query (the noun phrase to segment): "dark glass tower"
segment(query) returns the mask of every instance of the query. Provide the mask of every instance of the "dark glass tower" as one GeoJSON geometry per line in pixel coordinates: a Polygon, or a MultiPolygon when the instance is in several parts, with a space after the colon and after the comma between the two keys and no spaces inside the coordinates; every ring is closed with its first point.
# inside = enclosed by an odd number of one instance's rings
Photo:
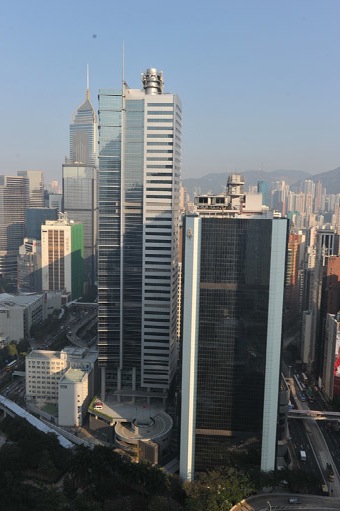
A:
{"type": "Polygon", "coordinates": [[[261,448],[261,470],[274,470],[275,462],[276,436],[284,278],[287,229],[287,220],[268,218],[260,215],[227,217],[217,218],[192,216],[186,217],[183,229],[184,241],[183,344],[182,420],[180,474],[185,479],[192,479],[195,471],[226,464],[229,457],[229,449],[243,441],[257,439],[261,448]]]}
{"type": "Polygon", "coordinates": [[[25,177],[0,175],[0,276],[1,276],[16,283],[17,273],[17,262],[18,250],[23,241],[25,233],[25,212],[29,205],[29,180],[25,177]]]}

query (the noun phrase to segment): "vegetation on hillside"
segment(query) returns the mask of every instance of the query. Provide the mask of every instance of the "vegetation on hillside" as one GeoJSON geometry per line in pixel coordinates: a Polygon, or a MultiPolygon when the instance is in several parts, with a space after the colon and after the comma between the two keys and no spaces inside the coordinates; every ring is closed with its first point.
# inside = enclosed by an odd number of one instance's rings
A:
{"type": "Polygon", "coordinates": [[[230,509],[234,504],[267,486],[284,486],[284,490],[311,492],[317,487],[317,482],[311,474],[300,472],[283,471],[276,474],[260,474],[249,462],[241,468],[243,453],[234,457],[240,466],[231,466],[201,473],[194,482],[183,483],[175,476],[168,475],[163,471],[146,463],[133,463],[108,447],[97,446],[92,449],[82,446],[76,447],[72,450],[62,448],[54,434],[43,434],[22,419],[6,417],[0,423],[0,428],[7,437],[7,442],[0,448],[0,496],[1,508],[10,511],[116,511],[225,511],[230,509]]]}

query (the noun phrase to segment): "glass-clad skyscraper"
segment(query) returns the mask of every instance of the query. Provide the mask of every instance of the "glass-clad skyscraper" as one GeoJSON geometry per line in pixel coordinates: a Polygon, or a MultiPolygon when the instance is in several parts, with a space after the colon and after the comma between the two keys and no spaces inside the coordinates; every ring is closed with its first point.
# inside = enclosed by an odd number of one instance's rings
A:
{"type": "Polygon", "coordinates": [[[97,205],[97,171],[96,167],[85,166],[76,164],[65,164],[63,167],[63,196],[64,210],[70,219],[83,224],[84,228],[84,281],[89,285],[95,284],[96,279],[96,255],[97,233],[98,210],[97,205]]]}
{"type": "Polygon", "coordinates": [[[122,90],[99,90],[99,174],[98,178],[99,216],[98,251],[98,296],[99,302],[98,333],[99,361],[102,368],[102,395],[108,389],[114,389],[118,397],[123,397],[143,388],[148,395],[165,396],[174,375],[177,359],[176,330],[177,310],[179,202],[179,191],[181,156],[181,102],[175,94],[163,93],[163,76],[155,69],[149,69],[143,75],[143,90],[129,89],[125,83],[122,90]]]}
{"type": "Polygon", "coordinates": [[[97,178],[96,155],[97,131],[97,117],[90,100],[90,91],[87,87],[84,101],[74,113],[70,127],[70,159],[67,159],[62,168],[63,204],[63,211],[68,214],[69,219],[82,223],[84,227],[84,280],[87,285],[93,285],[96,281],[96,272],[97,268],[96,255],[98,211],[97,204],[97,178]]]}
{"type": "Polygon", "coordinates": [[[96,115],[90,100],[90,92],[88,87],[87,87],[84,101],[73,114],[70,126],[70,159],[72,163],[78,163],[90,166],[95,166],[96,162],[96,149],[97,137],[96,124],[97,122],[96,115]]]}
{"type": "Polygon", "coordinates": [[[244,442],[260,448],[261,454],[260,468],[265,471],[275,470],[276,435],[280,365],[284,277],[287,234],[287,219],[279,219],[258,215],[238,215],[234,218],[221,214],[217,217],[186,216],[183,228],[184,240],[184,257],[182,397],[180,475],[185,479],[193,479],[195,471],[230,463],[232,449],[244,442]]]}
{"type": "Polygon", "coordinates": [[[27,177],[11,176],[0,175],[0,276],[16,282],[17,272],[17,259],[19,246],[22,244],[25,233],[25,212],[29,205],[29,181],[27,177]]]}
{"type": "Polygon", "coordinates": [[[44,207],[44,175],[43,171],[35,170],[28,170],[26,171],[18,171],[17,174],[18,176],[25,177],[29,180],[29,208],[40,208],[44,207]]]}

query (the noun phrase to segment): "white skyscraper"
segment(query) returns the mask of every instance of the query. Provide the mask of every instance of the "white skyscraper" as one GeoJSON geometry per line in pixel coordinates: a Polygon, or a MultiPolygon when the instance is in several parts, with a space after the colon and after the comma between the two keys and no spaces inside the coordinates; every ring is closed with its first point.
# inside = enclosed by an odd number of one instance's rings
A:
{"type": "Polygon", "coordinates": [[[76,223],[72,220],[68,220],[67,215],[60,214],[58,220],[54,221],[47,220],[41,228],[41,247],[42,279],[42,289],[46,291],[53,290],[58,291],[62,291],[71,295],[73,299],[79,298],[83,292],[83,248],[84,244],[83,227],[82,223],[76,223]]]}
{"type": "Polygon", "coordinates": [[[102,370],[102,393],[104,397],[106,388],[115,390],[118,398],[126,396],[139,389],[144,389],[149,398],[155,395],[165,397],[175,372],[177,359],[176,327],[177,319],[179,201],[179,193],[181,158],[181,103],[176,95],[163,92],[163,75],[155,69],[148,69],[142,76],[143,90],[131,89],[123,82],[123,90],[99,90],[99,153],[98,195],[99,203],[98,269],[98,335],[99,359],[102,370]]]}

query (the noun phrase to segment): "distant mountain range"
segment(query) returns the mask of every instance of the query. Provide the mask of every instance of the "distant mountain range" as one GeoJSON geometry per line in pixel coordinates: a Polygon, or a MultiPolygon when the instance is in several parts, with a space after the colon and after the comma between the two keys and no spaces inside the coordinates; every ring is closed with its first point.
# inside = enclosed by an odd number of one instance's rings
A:
{"type": "MultiPolygon", "coordinates": [[[[252,170],[236,173],[241,173],[245,179],[245,191],[250,186],[257,185],[258,181],[264,180],[271,184],[273,182],[279,180],[283,180],[290,185],[293,190],[298,190],[300,182],[307,179],[315,181],[321,180],[328,193],[340,194],[340,167],[327,172],[312,175],[312,173],[303,171],[286,170],[282,169],[270,172],[266,172],[258,170],[252,170]]],[[[224,192],[229,172],[224,173],[215,173],[209,174],[200,178],[189,178],[183,180],[183,184],[192,199],[196,194],[213,193],[219,193],[224,192]]]]}

